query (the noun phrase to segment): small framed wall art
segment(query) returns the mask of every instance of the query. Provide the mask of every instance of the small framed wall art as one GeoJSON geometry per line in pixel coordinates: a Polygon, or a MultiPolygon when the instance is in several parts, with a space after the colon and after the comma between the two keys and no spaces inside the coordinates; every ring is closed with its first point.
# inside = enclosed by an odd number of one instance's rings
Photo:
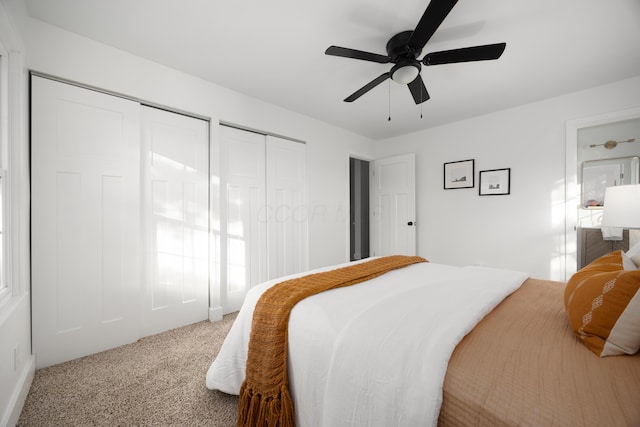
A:
{"type": "Polygon", "coordinates": [[[474,177],[475,173],[474,164],[474,159],[470,159],[468,160],[458,161],[454,162],[444,163],[444,189],[474,188],[474,177]]]}
{"type": "Polygon", "coordinates": [[[502,168],[504,169],[485,170],[479,172],[479,196],[492,195],[506,195],[510,194],[510,168],[502,168]]]}

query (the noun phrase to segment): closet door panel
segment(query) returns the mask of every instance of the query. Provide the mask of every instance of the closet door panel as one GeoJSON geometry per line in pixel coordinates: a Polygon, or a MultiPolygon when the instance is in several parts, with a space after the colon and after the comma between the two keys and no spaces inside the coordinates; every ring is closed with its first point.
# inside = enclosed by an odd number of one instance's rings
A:
{"type": "Polygon", "coordinates": [[[144,204],[143,215],[145,251],[145,284],[142,296],[142,337],[206,319],[208,315],[208,206],[208,122],[195,118],[150,107],[142,106],[142,116],[144,166],[144,204]]]}
{"type": "Polygon", "coordinates": [[[239,310],[247,292],[251,287],[269,279],[308,270],[307,226],[308,216],[306,196],[306,165],[305,144],[221,125],[221,155],[223,191],[223,222],[222,233],[224,237],[222,266],[221,304],[225,314],[239,310]]]}
{"type": "Polygon", "coordinates": [[[123,235],[122,230],[126,228],[126,222],[130,219],[125,218],[125,201],[122,196],[125,192],[124,181],[123,177],[102,176],[102,198],[101,202],[102,226],[102,254],[101,259],[103,286],[103,309],[102,318],[106,321],[116,321],[126,315],[119,303],[127,298],[127,290],[125,286],[122,253],[126,253],[126,243],[131,237],[123,235]]]}
{"type": "Polygon", "coordinates": [[[268,279],[275,278],[308,270],[308,211],[306,197],[306,153],[305,144],[271,136],[267,136],[266,164],[267,176],[267,209],[269,213],[268,232],[268,279]]]}
{"type": "Polygon", "coordinates": [[[266,230],[268,215],[265,209],[265,136],[221,125],[221,149],[224,172],[224,189],[223,202],[226,221],[224,223],[225,238],[222,265],[221,305],[225,314],[239,310],[247,291],[252,287],[266,280],[267,263],[266,230]]]}
{"type": "Polygon", "coordinates": [[[135,341],[139,335],[138,317],[139,297],[139,161],[139,105],[134,102],[39,77],[32,77],[31,163],[32,309],[34,354],[39,368],[135,341]]]}

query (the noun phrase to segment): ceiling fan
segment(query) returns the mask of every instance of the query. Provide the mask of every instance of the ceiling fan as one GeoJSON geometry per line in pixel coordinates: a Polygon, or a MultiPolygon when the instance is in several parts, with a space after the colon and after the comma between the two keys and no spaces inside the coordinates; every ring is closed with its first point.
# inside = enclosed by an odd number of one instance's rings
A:
{"type": "Polygon", "coordinates": [[[338,46],[330,46],[324,54],[375,62],[383,64],[390,63],[394,64],[391,70],[382,74],[343,100],[351,103],[389,78],[400,84],[407,85],[416,104],[420,104],[430,98],[420,74],[422,65],[428,66],[453,63],[488,60],[498,59],[505,50],[506,43],[491,44],[429,53],[424,56],[422,60],[418,60],[423,48],[459,0],[431,0],[419,22],[413,31],[403,31],[393,36],[386,44],[387,56],[338,46]]]}

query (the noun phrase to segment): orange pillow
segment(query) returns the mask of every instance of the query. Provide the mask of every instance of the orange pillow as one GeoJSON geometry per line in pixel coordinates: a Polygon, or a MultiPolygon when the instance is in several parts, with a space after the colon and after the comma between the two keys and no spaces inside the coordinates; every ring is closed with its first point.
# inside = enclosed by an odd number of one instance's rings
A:
{"type": "Polygon", "coordinates": [[[623,270],[622,251],[616,251],[598,258],[572,276],[565,287],[564,302],[572,328],[577,337],[592,351],[600,357],[623,354],[635,354],[640,348],[640,270],[623,270]]]}

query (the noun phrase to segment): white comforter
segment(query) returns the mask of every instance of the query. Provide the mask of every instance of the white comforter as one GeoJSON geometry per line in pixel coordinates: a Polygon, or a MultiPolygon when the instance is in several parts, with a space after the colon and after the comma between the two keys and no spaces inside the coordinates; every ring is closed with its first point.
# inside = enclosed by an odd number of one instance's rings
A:
{"type": "MultiPolygon", "coordinates": [[[[322,293],[301,301],[292,310],[289,325],[289,378],[296,416],[296,425],[300,427],[317,426],[423,426],[436,425],[442,398],[442,387],[449,359],[456,345],[482,318],[526,280],[526,273],[480,267],[457,267],[431,263],[420,263],[387,273],[368,282],[322,293]]],[[[287,278],[281,278],[260,285],[250,290],[234,324],[206,376],[206,387],[237,395],[245,376],[245,368],[253,308],[262,292],[287,278]]],[[[340,265],[314,271],[329,270],[340,265]]]]}

